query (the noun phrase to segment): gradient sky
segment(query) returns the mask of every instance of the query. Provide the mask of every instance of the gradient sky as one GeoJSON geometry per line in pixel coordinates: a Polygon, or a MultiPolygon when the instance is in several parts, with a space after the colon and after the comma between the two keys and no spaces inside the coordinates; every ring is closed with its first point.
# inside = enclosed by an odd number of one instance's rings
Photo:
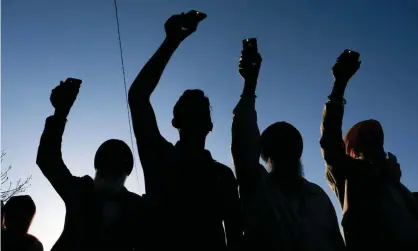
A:
{"type": "MultiPolygon", "coordinates": [[[[381,122],[386,133],[385,148],[397,156],[403,170],[403,181],[411,190],[418,191],[418,158],[417,153],[418,131],[418,63],[418,2],[413,0],[301,1],[286,1],[272,0],[247,1],[243,0],[225,1],[119,0],[120,22],[128,85],[165,37],[163,26],[169,15],[194,9],[206,12],[208,16],[195,33],[182,44],[171,60],[152,99],[161,133],[174,143],[178,138],[177,132],[171,127],[172,107],[184,90],[190,88],[202,88],[210,98],[213,109],[214,130],[208,138],[207,147],[218,161],[231,166],[230,145],[230,129],[233,109],[239,98],[243,82],[239,76],[237,66],[243,39],[247,37],[257,37],[263,60],[259,81],[257,105],[260,130],[276,121],[287,121],[295,125],[303,134],[305,145],[303,159],[306,177],[322,186],[330,196],[340,216],[340,209],[324,178],[324,166],[319,147],[321,112],[332,87],[331,68],[337,56],[346,48],[359,51],[363,62],[361,69],[348,86],[344,131],[360,120],[375,118],[381,122]]],[[[130,144],[130,140],[113,0],[75,0],[59,1],[3,0],[2,5],[2,31],[1,148],[8,152],[3,165],[12,164],[11,179],[33,175],[32,185],[27,191],[37,203],[37,214],[30,231],[42,241],[46,250],[50,249],[61,233],[64,221],[65,209],[63,202],[39,170],[35,162],[37,148],[46,117],[54,113],[49,101],[50,90],[67,77],[81,78],[84,84],[69,117],[63,141],[63,157],[73,175],[94,175],[93,160],[96,149],[106,139],[119,138],[130,144]]],[[[128,180],[127,188],[142,195],[144,190],[141,166],[137,160],[139,184],[134,171],[128,180]]]]}

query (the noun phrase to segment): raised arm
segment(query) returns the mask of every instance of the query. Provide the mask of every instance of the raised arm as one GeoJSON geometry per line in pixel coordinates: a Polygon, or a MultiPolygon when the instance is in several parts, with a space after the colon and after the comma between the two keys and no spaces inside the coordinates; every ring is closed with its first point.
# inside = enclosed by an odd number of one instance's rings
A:
{"type": "Polygon", "coordinates": [[[73,79],[68,79],[64,82],[62,82],[52,91],[51,98],[51,102],[55,109],[55,114],[47,118],[44,131],[41,137],[40,144],[38,150],[37,158],[36,162],[42,172],[60,196],[65,200],[66,197],[71,194],[73,189],[72,185],[74,178],[66,166],[62,158],[61,147],[61,143],[67,117],[72,106],[78,94],[81,83],[81,80],[73,79]]]}
{"type": "Polygon", "coordinates": [[[323,156],[327,166],[326,175],[328,181],[342,204],[345,183],[345,179],[348,171],[347,167],[357,166],[355,165],[356,160],[347,155],[346,156],[345,145],[343,141],[342,130],[342,125],[345,101],[344,94],[349,79],[353,76],[360,66],[360,61],[358,61],[358,53],[346,50],[340,56],[333,68],[333,72],[335,80],[332,92],[327,103],[324,108],[321,129],[322,136],[320,142],[323,156]]]}
{"type": "Polygon", "coordinates": [[[257,122],[257,116],[255,108],[255,93],[258,75],[262,59],[258,52],[248,55],[244,51],[240,61],[240,73],[245,80],[244,88],[240,100],[234,110],[234,113],[232,125],[232,140],[231,149],[234,165],[235,167],[241,195],[252,190],[256,178],[259,172],[263,171],[259,162],[261,150],[260,141],[260,134],[257,122]]]}
{"type": "Polygon", "coordinates": [[[183,40],[185,39],[196,30],[198,23],[204,19],[207,15],[194,11],[192,11],[186,14],[176,15],[169,18],[165,24],[166,37],[162,44],[140,72],[130,88],[128,96],[132,119],[134,133],[137,141],[138,150],[145,176],[147,193],[154,191],[160,186],[150,177],[155,177],[151,173],[161,174],[160,170],[154,170],[147,167],[151,167],[164,166],[156,164],[171,145],[163,137],[159,131],[155,114],[150,101],[150,98],[158,83],[162,75],[164,70],[173,54],[183,40]]]}
{"type": "Polygon", "coordinates": [[[132,118],[134,132],[137,140],[139,151],[142,151],[141,147],[157,147],[166,142],[160,133],[157,123],[155,114],[151,104],[150,99],[152,93],[156,87],[169,60],[179,45],[179,43],[166,38],[156,52],[139,73],[132,85],[129,91],[129,102],[132,118]]]}
{"type": "Polygon", "coordinates": [[[142,69],[134,81],[130,88],[128,98],[132,116],[134,131],[139,149],[142,145],[157,146],[164,143],[165,139],[161,135],[158,128],[155,115],[151,105],[150,98],[158,83],[162,75],[164,70],[173,54],[183,40],[185,39],[196,30],[198,23],[204,19],[207,15],[194,11],[185,14],[175,15],[169,18],[165,24],[166,38],[158,49],[142,69]]]}

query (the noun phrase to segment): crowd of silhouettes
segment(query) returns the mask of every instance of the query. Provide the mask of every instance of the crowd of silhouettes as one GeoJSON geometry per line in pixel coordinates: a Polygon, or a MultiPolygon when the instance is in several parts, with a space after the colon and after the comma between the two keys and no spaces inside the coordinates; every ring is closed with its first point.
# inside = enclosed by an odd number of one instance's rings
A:
{"type": "MultiPolygon", "coordinates": [[[[128,191],[123,184],[133,169],[133,154],[128,145],[119,139],[106,140],[98,149],[94,158],[95,177],[74,177],[63,161],[61,146],[67,118],[79,92],[82,80],[72,78],[62,81],[52,92],[50,100],[56,112],[47,118],[40,141],[36,163],[64,202],[66,207],[65,224],[61,236],[53,247],[53,251],[72,250],[232,250],[301,251],[418,250],[418,195],[408,190],[401,182],[401,169],[394,154],[385,152],[383,128],[377,120],[362,121],[352,127],[344,138],[341,130],[345,103],[344,93],[349,81],[360,67],[359,53],[347,49],[340,55],[332,69],[334,84],[323,112],[320,146],[326,165],[325,176],[341,206],[342,213],[341,232],[336,212],[330,199],[321,187],[305,179],[301,160],[304,144],[302,136],[295,126],[283,121],[273,123],[260,133],[257,122],[256,92],[262,60],[255,38],[244,40],[238,70],[244,81],[241,96],[233,112],[231,150],[236,177],[230,168],[216,161],[205,147],[206,138],[213,129],[210,100],[202,90],[186,90],[174,106],[172,124],[179,132],[179,141],[173,145],[161,135],[151,101],[151,97],[171,57],[183,41],[197,30],[198,24],[206,18],[206,14],[194,11],[170,17],[165,24],[166,37],[158,49],[138,74],[129,91],[128,98],[139,155],[144,174],[146,193],[141,196],[128,191]],[[260,164],[260,157],[265,165],[260,164]]],[[[35,204],[29,196],[17,196],[10,199],[2,209],[2,250],[43,250],[42,245],[37,239],[27,233],[36,210],[35,204]]]]}

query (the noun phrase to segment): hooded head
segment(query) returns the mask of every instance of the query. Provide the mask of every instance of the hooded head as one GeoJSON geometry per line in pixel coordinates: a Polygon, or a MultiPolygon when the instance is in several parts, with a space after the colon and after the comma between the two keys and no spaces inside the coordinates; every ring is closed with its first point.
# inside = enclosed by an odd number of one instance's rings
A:
{"type": "Polygon", "coordinates": [[[172,125],[180,131],[180,137],[184,136],[192,138],[205,138],[208,134],[213,128],[211,117],[211,109],[209,99],[207,98],[202,90],[186,90],[176,103],[174,107],[173,112],[174,117],[172,121],[172,125]]]}
{"type": "Polygon", "coordinates": [[[265,129],[261,136],[261,144],[262,148],[261,157],[272,170],[274,172],[280,173],[283,177],[295,176],[302,176],[303,171],[300,159],[303,151],[303,140],[299,131],[292,125],[286,122],[276,122],[265,129]]]}
{"type": "Polygon", "coordinates": [[[124,142],[120,140],[115,139],[111,139],[104,142],[98,149],[96,153],[94,161],[94,165],[96,170],[95,181],[96,188],[100,191],[107,193],[115,193],[119,191],[119,189],[123,187],[126,179],[129,176],[133,169],[133,155],[128,145],[124,142]]]}
{"type": "Polygon", "coordinates": [[[354,158],[359,158],[363,159],[374,160],[385,156],[384,147],[384,135],[383,130],[381,125],[377,120],[368,120],[362,121],[356,124],[349,130],[344,138],[344,141],[346,150],[346,154],[354,158]]]}
{"type": "Polygon", "coordinates": [[[30,196],[26,195],[22,196],[15,196],[9,199],[4,208],[4,227],[9,231],[21,234],[26,234],[30,228],[31,224],[36,212],[36,207],[34,202],[30,196]]]}

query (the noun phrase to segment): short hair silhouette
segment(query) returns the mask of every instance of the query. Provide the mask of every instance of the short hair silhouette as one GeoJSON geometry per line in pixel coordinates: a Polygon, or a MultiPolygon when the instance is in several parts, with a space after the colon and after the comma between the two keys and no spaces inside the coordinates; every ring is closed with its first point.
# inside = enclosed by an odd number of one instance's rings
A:
{"type": "Polygon", "coordinates": [[[23,233],[27,233],[32,222],[34,216],[36,212],[36,206],[32,198],[28,195],[23,195],[21,196],[15,196],[9,199],[4,208],[5,212],[4,213],[4,225],[7,230],[15,231],[23,233]]]}
{"type": "Polygon", "coordinates": [[[118,175],[125,173],[129,176],[133,169],[133,155],[131,150],[127,144],[124,141],[116,139],[109,139],[103,143],[98,149],[96,153],[94,161],[94,165],[96,170],[105,170],[113,174],[118,175]]]}
{"type": "Polygon", "coordinates": [[[270,159],[278,159],[297,160],[301,158],[303,150],[303,140],[301,135],[299,131],[292,125],[288,123],[283,121],[284,122],[277,122],[271,125],[265,129],[261,135],[261,144],[262,148],[261,155],[262,159],[266,162],[270,159]]]}
{"type": "Polygon", "coordinates": [[[360,154],[364,154],[366,155],[371,151],[383,151],[384,141],[384,136],[383,129],[380,123],[376,120],[371,119],[362,121],[356,124],[351,128],[349,130],[344,138],[344,141],[346,149],[346,154],[352,157],[356,158],[360,157],[360,154]]]}
{"type": "Polygon", "coordinates": [[[209,99],[210,98],[206,97],[203,91],[198,89],[190,89],[185,91],[176,103],[173,110],[173,126],[178,129],[191,130],[202,130],[207,132],[211,131],[213,126],[211,118],[211,109],[209,99]]]}

